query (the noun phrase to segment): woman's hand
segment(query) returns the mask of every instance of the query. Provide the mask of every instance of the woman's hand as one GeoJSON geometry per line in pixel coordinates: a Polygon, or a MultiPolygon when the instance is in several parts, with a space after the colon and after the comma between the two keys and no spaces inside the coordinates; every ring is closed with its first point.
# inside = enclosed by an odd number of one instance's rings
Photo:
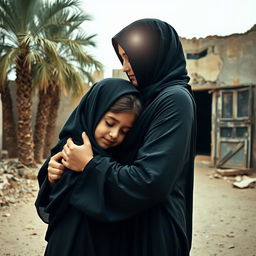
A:
{"type": "Polygon", "coordinates": [[[68,139],[62,151],[62,164],[66,167],[74,171],[78,172],[82,172],[88,163],[93,157],[93,153],[90,141],[84,131],[82,134],[83,144],[79,146],[79,145],[74,144],[74,143],[71,138],[68,139]]]}
{"type": "Polygon", "coordinates": [[[48,164],[48,179],[51,184],[55,183],[56,181],[60,179],[63,173],[64,168],[63,164],[59,163],[62,157],[62,153],[60,152],[51,157],[51,158],[48,164]]]}

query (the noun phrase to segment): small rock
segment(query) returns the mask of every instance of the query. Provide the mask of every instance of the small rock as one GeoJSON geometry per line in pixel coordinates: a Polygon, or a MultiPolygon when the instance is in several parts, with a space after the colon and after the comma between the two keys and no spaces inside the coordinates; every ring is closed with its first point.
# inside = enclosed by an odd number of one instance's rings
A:
{"type": "Polygon", "coordinates": [[[28,172],[25,174],[25,178],[33,180],[36,180],[37,178],[36,174],[35,174],[32,172],[28,172]]]}
{"type": "Polygon", "coordinates": [[[3,213],[2,216],[5,217],[10,217],[10,213],[3,213]]]}
{"type": "Polygon", "coordinates": [[[222,178],[222,176],[216,173],[212,176],[216,179],[218,179],[222,178]]]}

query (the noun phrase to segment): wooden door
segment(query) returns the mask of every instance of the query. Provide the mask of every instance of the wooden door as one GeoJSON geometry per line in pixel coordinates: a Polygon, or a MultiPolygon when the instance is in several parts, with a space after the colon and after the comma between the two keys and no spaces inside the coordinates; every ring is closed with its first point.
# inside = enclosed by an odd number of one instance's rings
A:
{"type": "Polygon", "coordinates": [[[217,104],[216,123],[216,137],[217,141],[216,146],[216,164],[218,168],[250,168],[252,128],[252,89],[249,87],[241,87],[237,89],[227,89],[219,91],[216,103],[217,104]]]}

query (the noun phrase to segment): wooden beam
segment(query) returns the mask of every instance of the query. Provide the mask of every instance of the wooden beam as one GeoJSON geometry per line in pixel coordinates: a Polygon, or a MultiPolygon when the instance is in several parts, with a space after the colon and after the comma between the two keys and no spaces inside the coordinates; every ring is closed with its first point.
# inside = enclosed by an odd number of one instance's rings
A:
{"type": "Polygon", "coordinates": [[[250,84],[252,85],[218,85],[214,86],[216,85],[208,86],[195,86],[191,85],[193,91],[197,91],[210,90],[208,91],[212,90],[215,90],[228,89],[241,88],[253,86],[256,86],[255,84],[250,84]]]}

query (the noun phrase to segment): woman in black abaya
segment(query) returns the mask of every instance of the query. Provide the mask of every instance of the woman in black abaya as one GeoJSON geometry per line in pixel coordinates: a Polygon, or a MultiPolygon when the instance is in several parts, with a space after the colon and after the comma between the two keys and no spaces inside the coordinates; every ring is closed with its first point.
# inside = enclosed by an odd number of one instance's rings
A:
{"type": "MultiPolygon", "coordinates": [[[[122,147],[118,151],[117,161],[111,157],[98,155],[93,157],[90,153],[89,137],[87,141],[87,149],[84,153],[84,158],[88,159],[80,176],[70,194],[69,204],[89,218],[91,231],[90,239],[84,238],[93,245],[95,254],[85,253],[76,255],[143,256],[188,256],[190,251],[192,238],[193,181],[195,148],[196,125],[195,106],[187,74],[183,50],[176,31],[168,24],[156,19],[143,19],[134,22],[123,29],[113,38],[113,45],[126,73],[133,84],[141,92],[144,109],[122,147]]],[[[75,156],[67,150],[67,143],[63,151],[65,156],[63,164],[65,165],[75,156]]],[[[82,236],[73,239],[77,242],[82,236]]]]}

